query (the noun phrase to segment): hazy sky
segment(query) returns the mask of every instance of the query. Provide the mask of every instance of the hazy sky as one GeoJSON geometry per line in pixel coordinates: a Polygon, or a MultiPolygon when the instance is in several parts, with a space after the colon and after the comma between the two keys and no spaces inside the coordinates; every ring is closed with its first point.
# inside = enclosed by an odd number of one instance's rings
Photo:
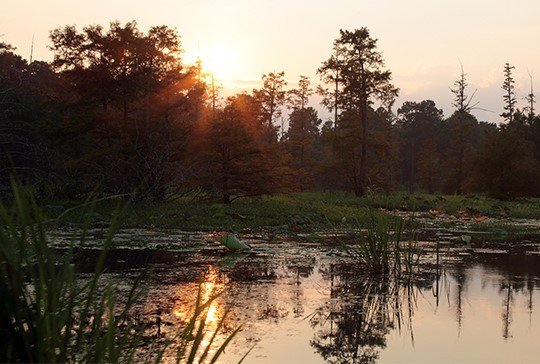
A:
{"type": "Polygon", "coordinates": [[[35,36],[34,59],[50,60],[53,54],[47,49],[49,31],[63,25],[107,24],[115,19],[124,22],[136,20],[142,30],[146,30],[149,26],[165,24],[177,28],[182,39],[187,58],[192,59],[198,54],[224,58],[229,65],[221,78],[226,94],[258,86],[261,74],[284,70],[290,87],[295,85],[299,75],[310,76],[315,84],[319,82],[314,70],[330,55],[332,43],[340,28],[352,30],[364,26],[370,29],[372,36],[379,39],[378,46],[393,74],[394,84],[402,90],[396,106],[407,100],[433,99],[448,115],[451,111],[451,95],[449,88],[459,75],[461,60],[468,76],[471,92],[478,89],[475,99],[480,102],[479,106],[492,112],[478,110],[474,112],[480,120],[497,121],[502,110],[502,71],[505,61],[516,66],[515,75],[519,104],[523,105],[530,86],[528,72],[532,72],[536,85],[540,84],[540,0],[332,0],[215,0],[159,0],[147,1],[127,0],[87,1],[63,0],[0,0],[2,7],[0,14],[0,33],[2,40],[17,47],[17,53],[29,58],[31,39],[35,36]]]}

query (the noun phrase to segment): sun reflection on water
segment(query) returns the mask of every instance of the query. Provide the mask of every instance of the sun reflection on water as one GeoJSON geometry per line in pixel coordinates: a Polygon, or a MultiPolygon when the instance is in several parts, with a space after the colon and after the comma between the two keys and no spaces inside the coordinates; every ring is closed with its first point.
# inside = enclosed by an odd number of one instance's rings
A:
{"type": "Polygon", "coordinates": [[[227,280],[216,267],[210,265],[203,276],[202,283],[198,284],[181,285],[176,288],[174,292],[175,298],[175,303],[170,312],[175,319],[175,324],[176,330],[182,330],[188,322],[192,319],[198,294],[200,294],[200,305],[203,306],[208,302],[210,302],[197,321],[200,323],[200,319],[204,318],[205,335],[201,342],[201,349],[206,349],[209,345],[219,347],[223,335],[216,330],[222,331],[218,322],[223,319],[225,303],[222,301],[222,297],[215,297],[219,294],[224,291],[227,285],[227,280]],[[216,334],[213,343],[210,339],[216,334]]]}

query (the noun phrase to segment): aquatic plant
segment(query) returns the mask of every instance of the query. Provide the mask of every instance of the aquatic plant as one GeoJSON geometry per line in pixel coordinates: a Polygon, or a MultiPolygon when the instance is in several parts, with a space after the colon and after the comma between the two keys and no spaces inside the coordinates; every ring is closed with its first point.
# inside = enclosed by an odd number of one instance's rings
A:
{"type": "MultiPolygon", "coordinates": [[[[44,219],[32,196],[19,186],[12,184],[13,199],[9,205],[0,203],[0,306],[0,362],[134,362],[144,329],[136,326],[130,319],[130,312],[141,292],[138,284],[134,284],[121,303],[115,292],[117,288],[112,283],[102,285],[105,258],[118,225],[118,218],[113,218],[93,274],[86,280],[78,279],[73,263],[73,248],[60,255],[48,246],[44,219]]],[[[202,340],[209,333],[204,323],[208,307],[215,296],[203,302],[199,295],[194,305],[193,314],[187,325],[174,340],[178,347],[176,362],[215,362],[240,328],[232,332],[210,358],[209,351],[222,323],[218,321],[218,326],[203,351],[202,340]]],[[[85,214],[94,205],[90,203],[84,206],[81,213],[85,214]]],[[[79,242],[84,242],[87,226],[82,229],[79,242]]],[[[156,363],[162,359],[162,350],[155,358],[156,363]]]]}
{"type": "Polygon", "coordinates": [[[419,262],[420,251],[418,245],[416,225],[413,219],[406,223],[403,219],[389,216],[384,214],[376,213],[371,213],[371,218],[369,224],[366,229],[361,229],[353,244],[349,244],[345,245],[346,252],[352,257],[365,269],[371,273],[376,274],[399,274],[403,272],[410,274],[413,273],[419,262]],[[408,237],[404,238],[407,233],[408,237]]]}

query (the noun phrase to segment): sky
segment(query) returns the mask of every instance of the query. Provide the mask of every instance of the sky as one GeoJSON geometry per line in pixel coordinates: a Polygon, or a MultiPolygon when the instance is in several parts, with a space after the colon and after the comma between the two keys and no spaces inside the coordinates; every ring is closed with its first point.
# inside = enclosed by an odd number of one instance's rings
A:
{"type": "MultiPolygon", "coordinates": [[[[193,61],[199,55],[209,67],[214,66],[224,96],[259,86],[263,73],[285,71],[288,87],[295,87],[300,75],[309,76],[314,85],[321,83],[315,71],[330,55],[333,40],[339,36],[339,29],[352,30],[367,26],[373,37],[378,39],[378,47],[393,75],[393,83],[401,89],[396,108],[406,101],[434,100],[447,116],[452,112],[452,95],[449,89],[460,74],[460,61],[467,75],[470,93],[476,90],[475,100],[480,108],[472,112],[482,121],[499,122],[502,109],[503,65],[508,62],[516,67],[514,72],[519,107],[525,105],[524,97],[529,93],[531,72],[534,86],[540,85],[540,0],[530,0],[357,0],[157,0],[149,1],[127,0],[101,0],[85,1],[63,0],[0,0],[0,40],[14,45],[21,56],[29,59],[32,40],[34,36],[34,59],[50,61],[53,55],[48,47],[49,30],[69,24],[81,27],[92,24],[106,25],[113,20],[124,22],[135,20],[143,31],[154,25],[167,25],[177,29],[181,37],[186,61],[193,61]]],[[[314,96],[310,103],[319,110],[323,119],[330,115],[318,105],[320,98],[314,96]]]]}

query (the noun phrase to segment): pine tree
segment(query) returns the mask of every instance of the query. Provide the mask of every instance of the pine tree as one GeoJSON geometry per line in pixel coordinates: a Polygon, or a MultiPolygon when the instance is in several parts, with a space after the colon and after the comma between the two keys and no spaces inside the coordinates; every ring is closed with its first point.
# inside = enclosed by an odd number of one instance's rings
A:
{"type": "Polygon", "coordinates": [[[371,37],[368,29],[364,27],[353,31],[340,30],[340,37],[334,41],[334,49],[340,56],[338,63],[333,55],[319,68],[318,72],[325,80],[332,75],[339,75],[339,81],[343,86],[337,102],[340,106],[358,116],[359,121],[361,146],[355,168],[358,170],[358,177],[354,178],[353,187],[356,196],[362,196],[366,193],[367,158],[368,115],[375,99],[387,98],[388,95],[397,95],[398,90],[391,85],[391,72],[384,69],[384,62],[381,53],[377,51],[377,40],[371,37]]]}
{"type": "Polygon", "coordinates": [[[309,102],[309,97],[313,94],[313,90],[311,87],[311,83],[309,77],[304,76],[300,76],[298,83],[298,88],[288,91],[290,103],[293,109],[297,109],[304,110],[309,102]]]}
{"type": "Polygon", "coordinates": [[[274,121],[281,116],[281,107],[285,105],[287,93],[284,89],[287,84],[285,80],[285,72],[276,73],[272,72],[262,76],[263,85],[262,88],[253,90],[253,95],[259,102],[261,106],[263,114],[262,115],[263,122],[267,124],[268,127],[274,127],[274,121]]]}
{"type": "Polygon", "coordinates": [[[515,81],[512,76],[512,70],[516,68],[508,63],[506,63],[504,67],[504,80],[502,88],[505,92],[503,99],[505,104],[504,107],[505,112],[503,112],[500,116],[507,120],[509,123],[512,122],[515,110],[515,106],[517,101],[515,91],[515,81]]]}

